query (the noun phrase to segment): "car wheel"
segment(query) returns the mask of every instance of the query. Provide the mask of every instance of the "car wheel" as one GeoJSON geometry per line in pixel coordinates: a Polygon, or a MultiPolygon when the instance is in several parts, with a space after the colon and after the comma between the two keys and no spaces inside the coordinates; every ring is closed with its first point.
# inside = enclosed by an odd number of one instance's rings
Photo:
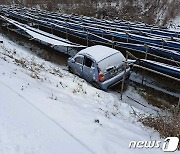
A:
{"type": "Polygon", "coordinates": [[[93,81],[92,84],[95,88],[100,89],[102,88],[98,85],[98,83],[94,81],[93,81]]]}
{"type": "Polygon", "coordinates": [[[73,73],[73,71],[71,67],[69,66],[68,65],[68,69],[70,73],[73,73]]]}

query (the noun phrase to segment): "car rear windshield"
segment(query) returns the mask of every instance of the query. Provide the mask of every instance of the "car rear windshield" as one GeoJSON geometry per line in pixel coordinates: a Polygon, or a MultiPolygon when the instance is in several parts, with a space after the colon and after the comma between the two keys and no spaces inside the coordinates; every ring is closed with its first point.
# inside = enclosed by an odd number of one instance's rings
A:
{"type": "Polygon", "coordinates": [[[115,66],[117,67],[123,64],[123,60],[124,62],[125,60],[124,56],[120,53],[115,53],[117,54],[114,54],[102,60],[98,63],[98,66],[101,72],[105,72],[108,68],[115,66]]]}

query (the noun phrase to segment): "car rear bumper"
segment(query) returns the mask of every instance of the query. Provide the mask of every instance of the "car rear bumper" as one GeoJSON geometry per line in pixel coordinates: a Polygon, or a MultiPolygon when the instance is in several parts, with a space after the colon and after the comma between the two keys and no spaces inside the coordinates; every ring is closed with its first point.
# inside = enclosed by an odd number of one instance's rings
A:
{"type": "MultiPolygon", "coordinates": [[[[120,83],[118,82],[122,81],[124,75],[124,71],[119,74],[108,80],[103,82],[104,83],[100,83],[100,85],[101,89],[106,90],[110,87],[114,85],[120,83]]],[[[127,70],[126,68],[126,72],[125,76],[126,78],[130,76],[130,68],[128,68],[127,70]]]]}

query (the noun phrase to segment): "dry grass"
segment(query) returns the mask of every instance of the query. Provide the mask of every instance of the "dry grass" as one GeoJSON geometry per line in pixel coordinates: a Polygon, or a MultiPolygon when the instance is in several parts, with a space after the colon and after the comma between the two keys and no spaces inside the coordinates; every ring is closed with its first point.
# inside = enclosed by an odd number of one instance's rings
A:
{"type": "MultiPolygon", "coordinates": [[[[180,1],[178,0],[173,0],[169,1],[165,0],[145,0],[141,1],[133,0],[82,0],[47,0],[35,0],[37,1],[29,0],[15,0],[13,3],[15,3],[19,5],[20,6],[33,7],[37,6],[41,8],[41,9],[45,9],[49,11],[58,11],[69,14],[76,14],[97,17],[97,18],[112,19],[118,18],[121,19],[125,19],[129,21],[137,21],[146,23],[151,24],[156,24],[160,26],[162,26],[167,25],[169,21],[175,18],[179,13],[179,9],[180,1]]],[[[12,0],[1,0],[0,3],[3,4],[11,4],[12,5],[12,0]]]]}
{"type": "Polygon", "coordinates": [[[14,58],[15,62],[17,65],[22,67],[25,68],[27,67],[26,61],[23,59],[18,59],[14,58]]]}
{"type": "MultiPolygon", "coordinates": [[[[176,137],[180,138],[180,113],[177,117],[177,114],[173,114],[167,115],[167,114],[164,116],[159,116],[155,117],[151,115],[149,116],[141,117],[140,119],[140,123],[141,121],[143,125],[147,127],[150,127],[159,132],[160,136],[160,137],[164,138],[169,137],[176,137]]],[[[178,148],[180,151],[180,144],[179,142],[178,148]]]]}

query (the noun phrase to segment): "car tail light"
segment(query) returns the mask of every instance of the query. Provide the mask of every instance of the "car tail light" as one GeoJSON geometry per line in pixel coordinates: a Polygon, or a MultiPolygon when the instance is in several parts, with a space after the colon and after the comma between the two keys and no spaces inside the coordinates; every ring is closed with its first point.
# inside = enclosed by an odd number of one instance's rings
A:
{"type": "Polygon", "coordinates": [[[98,77],[100,82],[104,82],[105,80],[105,78],[103,74],[101,73],[100,72],[98,77]]]}

